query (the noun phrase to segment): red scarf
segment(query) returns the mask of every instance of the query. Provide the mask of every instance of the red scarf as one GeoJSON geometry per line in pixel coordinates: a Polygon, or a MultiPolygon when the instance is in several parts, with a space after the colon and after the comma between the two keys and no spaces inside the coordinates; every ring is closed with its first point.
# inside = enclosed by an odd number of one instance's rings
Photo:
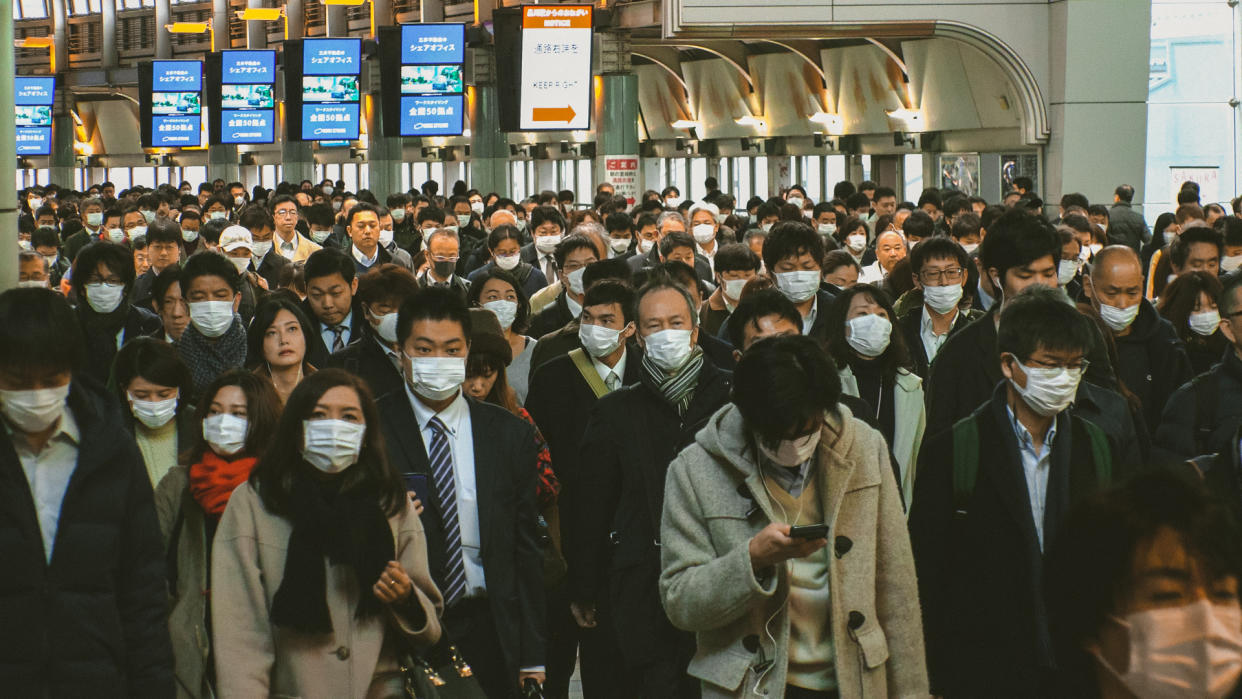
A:
{"type": "Polygon", "coordinates": [[[216,517],[222,515],[232,492],[248,478],[257,459],[252,457],[243,458],[228,462],[209,450],[205,450],[201,462],[191,464],[189,472],[189,487],[191,495],[207,514],[216,517]]]}

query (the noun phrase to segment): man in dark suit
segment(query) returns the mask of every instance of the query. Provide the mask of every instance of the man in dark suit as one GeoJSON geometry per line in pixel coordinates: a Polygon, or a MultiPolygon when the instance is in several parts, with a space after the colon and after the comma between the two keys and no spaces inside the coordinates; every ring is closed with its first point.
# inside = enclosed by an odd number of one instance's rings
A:
{"type": "Polygon", "coordinates": [[[367,321],[362,337],[329,357],[327,367],[346,369],[363,379],[375,396],[382,396],[394,390],[399,390],[403,384],[400,351],[397,341],[397,321],[400,307],[419,290],[419,286],[412,273],[397,264],[385,264],[359,278],[355,300],[361,314],[367,321]]]}
{"type": "MultiPolygon", "coordinates": [[[[699,280],[688,264],[678,261],[668,261],[648,270],[647,280],[657,279],[662,277],[670,279],[685,288],[698,308],[702,307],[703,295],[699,280]]],[[[726,340],[727,336],[714,336],[704,332],[700,332],[696,343],[716,367],[730,372],[736,363],[732,345],[726,340]]]]}
{"type": "MultiPolygon", "coordinates": [[[[590,285],[585,296],[579,333],[581,346],[555,358],[534,373],[524,406],[530,413],[547,441],[561,486],[557,504],[562,523],[581,522],[582,493],[587,485],[577,478],[584,456],[578,452],[590,412],[599,399],[623,386],[638,383],[642,351],[628,343],[635,333],[632,311],[634,293],[623,281],[609,280],[590,285]]],[[[575,620],[565,588],[550,592],[549,629],[548,696],[565,696],[579,652],[584,694],[593,697],[629,697],[635,694],[618,659],[620,654],[607,606],[601,599],[595,617],[575,620]]],[[[570,525],[561,530],[562,547],[568,556],[578,548],[570,542],[579,532],[570,525]]]]}
{"type": "Polygon", "coordinates": [[[255,272],[267,282],[269,291],[279,288],[283,271],[291,263],[274,249],[275,224],[272,216],[264,206],[248,206],[240,215],[239,225],[249,230],[253,241],[252,253],[253,257],[249,271],[255,272]]]}
{"type": "Polygon", "coordinates": [[[388,456],[396,469],[406,475],[422,500],[431,573],[445,600],[442,622],[446,637],[459,647],[489,699],[516,699],[524,680],[544,681],[545,610],[540,549],[536,532],[536,440],[533,426],[499,407],[467,398],[462,391],[472,323],[465,303],[450,290],[435,288],[422,290],[404,304],[399,312],[398,333],[407,385],[378,400],[388,456]]]}
{"type": "Polygon", "coordinates": [[[528,229],[533,237],[533,241],[522,246],[520,250],[521,261],[531,265],[543,273],[549,285],[560,280],[559,268],[554,255],[556,248],[563,239],[567,226],[564,218],[556,208],[549,206],[538,206],[531,211],[528,229]]]}
{"type": "Polygon", "coordinates": [[[307,349],[306,360],[314,367],[327,366],[329,355],[339,351],[363,338],[367,322],[354,300],[358,285],[353,260],[345,253],[337,249],[325,248],[312,254],[307,260],[304,270],[307,294],[303,307],[311,321],[313,342],[307,349]]]}
{"type": "Polygon", "coordinates": [[[561,328],[578,317],[581,312],[583,297],[585,292],[583,276],[588,266],[599,261],[599,252],[594,241],[584,235],[573,235],[563,240],[557,245],[555,253],[555,263],[561,275],[563,288],[561,293],[552,304],[545,308],[531,319],[529,330],[530,337],[540,338],[561,328]]]}
{"type": "Polygon", "coordinates": [[[628,259],[631,271],[636,272],[656,266],[668,260],[670,251],[677,248],[687,248],[690,252],[674,258],[692,265],[699,279],[710,283],[714,277],[710,261],[704,256],[697,252],[697,246],[689,235],[687,221],[678,211],[664,211],[657,219],[658,238],[656,243],[647,254],[636,254],[628,259]],[[664,246],[664,240],[671,233],[678,233],[687,236],[676,245],[664,246]],[[692,255],[693,263],[689,262],[692,255]]]}
{"type": "MultiPolygon", "coordinates": [[[[580,338],[578,318],[577,317],[557,330],[540,338],[532,353],[530,364],[530,377],[534,376],[539,367],[582,346],[580,338]]],[[[587,267],[583,274],[582,281],[588,291],[596,282],[606,279],[616,280],[628,286],[631,280],[628,267],[623,260],[615,258],[598,262],[587,267]]]]}
{"type": "Polygon", "coordinates": [[[638,697],[698,696],[697,682],[689,679],[686,669],[694,648],[693,637],[674,628],[662,609],[657,585],[660,570],[659,527],[662,512],[665,473],[673,457],[691,442],[704,422],[729,399],[730,374],[715,367],[696,344],[698,330],[694,323],[696,304],[685,288],[666,279],[656,279],[637,293],[637,333],[644,352],[639,383],[604,396],[591,411],[579,452],[593,456],[581,462],[574,481],[585,485],[577,522],[568,522],[566,527],[577,532],[569,558],[571,593],[577,618],[588,619],[605,597],[616,620],[617,635],[627,673],[642,685],[638,697]]]}
{"type": "Polygon", "coordinates": [[[1010,299],[1002,312],[996,348],[1004,377],[988,401],[949,430],[932,437],[923,449],[909,521],[922,603],[932,693],[942,696],[1052,697],[1054,657],[1043,599],[1043,553],[1054,543],[1062,520],[1075,501],[1125,479],[1129,463],[1119,457],[1119,444],[1070,408],[1085,368],[1085,355],[1092,342],[1092,324],[1067,303],[1058,290],[1036,286],[1010,299]]]}
{"type": "Polygon", "coordinates": [[[922,291],[923,305],[909,311],[899,320],[917,375],[926,380],[931,362],[948,338],[982,315],[979,311],[959,307],[969,278],[970,260],[963,247],[950,237],[936,236],[924,240],[911,251],[909,258],[915,286],[922,291]]]}

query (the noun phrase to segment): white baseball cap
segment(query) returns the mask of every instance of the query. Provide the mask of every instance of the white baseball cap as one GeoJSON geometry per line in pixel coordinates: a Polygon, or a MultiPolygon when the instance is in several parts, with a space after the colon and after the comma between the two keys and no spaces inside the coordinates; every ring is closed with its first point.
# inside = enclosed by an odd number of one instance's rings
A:
{"type": "Polygon", "coordinates": [[[238,225],[234,225],[226,228],[221,234],[219,242],[219,248],[227,252],[230,252],[239,248],[243,248],[253,251],[253,241],[252,236],[248,229],[238,225]]]}

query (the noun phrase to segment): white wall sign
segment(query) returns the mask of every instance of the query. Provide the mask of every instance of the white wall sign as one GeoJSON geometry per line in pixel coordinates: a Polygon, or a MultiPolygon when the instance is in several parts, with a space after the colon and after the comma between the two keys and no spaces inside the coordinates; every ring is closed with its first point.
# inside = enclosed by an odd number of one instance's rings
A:
{"type": "Polygon", "coordinates": [[[536,5],[523,7],[521,81],[521,105],[519,129],[523,131],[546,130],[588,130],[592,104],[592,5],[536,5]]]}
{"type": "Polygon", "coordinates": [[[631,205],[635,203],[639,195],[639,157],[635,155],[619,156],[611,155],[605,157],[605,180],[613,186],[615,194],[626,198],[627,202],[631,205]]]}
{"type": "Polygon", "coordinates": [[[1170,201],[1177,201],[1176,197],[1185,182],[1196,182],[1200,188],[1200,200],[1204,205],[1208,203],[1219,202],[1219,168],[1214,166],[1205,167],[1170,167],[1171,190],[1172,194],[1170,201]]]}

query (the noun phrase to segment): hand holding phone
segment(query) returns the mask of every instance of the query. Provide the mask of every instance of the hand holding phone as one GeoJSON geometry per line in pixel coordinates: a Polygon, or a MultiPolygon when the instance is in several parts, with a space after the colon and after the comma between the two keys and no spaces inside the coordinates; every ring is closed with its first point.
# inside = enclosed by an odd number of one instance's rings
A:
{"type": "Polygon", "coordinates": [[[815,524],[791,527],[789,534],[790,538],[796,539],[811,540],[823,539],[827,537],[829,529],[828,525],[824,524],[815,524]]]}

